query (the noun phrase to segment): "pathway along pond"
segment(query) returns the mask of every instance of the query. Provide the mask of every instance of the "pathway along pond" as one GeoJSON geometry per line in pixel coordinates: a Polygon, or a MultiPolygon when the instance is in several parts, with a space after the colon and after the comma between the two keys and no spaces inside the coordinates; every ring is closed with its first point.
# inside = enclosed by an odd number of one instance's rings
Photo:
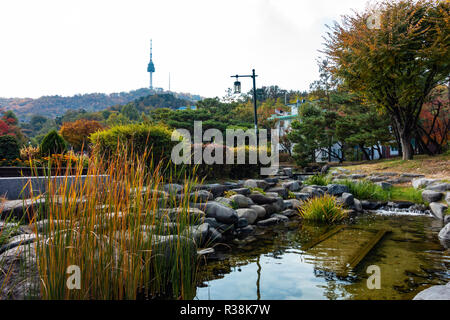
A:
{"type": "Polygon", "coordinates": [[[413,215],[405,214],[385,215],[370,213],[358,217],[352,225],[357,228],[348,228],[305,251],[311,241],[331,230],[332,226],[317,226],[296,220],[271,228],[258,228],[255,235],[231,246],[229,250],[220,250],[217,255],[220,260],[210,261],[200,269],[201,284],[197,288],[196,299],[204,300],[213,299],[273,299],[277,300],[292,299],[385,299],[393,300],[412,299],[417,293],[431,285],[446,284],[450,279],[450,250],[446,250],[439,242],[437,235],[443,224],[427,215],[413,215]],[[373,230],[388,229],[393,231],[385,235],[382,239],[353,270],[342,274],[342,266],[362,246],[373,236],[373,230]],[[366,271],[369,265],[377,265],[381,272],[381,289],[367,289],[367,281],[369,275],[366,271]]]}

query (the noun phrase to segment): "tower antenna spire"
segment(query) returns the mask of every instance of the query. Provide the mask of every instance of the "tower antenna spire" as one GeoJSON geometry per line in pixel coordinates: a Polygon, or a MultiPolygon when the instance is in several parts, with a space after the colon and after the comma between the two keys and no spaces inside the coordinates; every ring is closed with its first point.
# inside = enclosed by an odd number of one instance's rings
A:
{"type": "Polygon", "coordinates": [[[150,61],[148,65],[147,72],[151,73],[150,74],[150,89],[153,90],[153,74],[155,71],[154,62],[153,64],[152,55],[152,39],[150,39],[150,61]]]}

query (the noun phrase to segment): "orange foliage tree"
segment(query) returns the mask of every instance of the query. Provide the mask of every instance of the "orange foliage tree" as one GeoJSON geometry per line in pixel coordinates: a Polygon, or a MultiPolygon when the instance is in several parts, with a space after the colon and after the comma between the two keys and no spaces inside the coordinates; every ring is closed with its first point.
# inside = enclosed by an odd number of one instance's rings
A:
{"type": "Polygon", "coordinates": [[[332,62],[332,71],[349,89],[362,95],[369,102],[387,111],[392,120],[392,125],[401,144],[404,161],[413,158],[413,149],[410,141],[415,137],[423,104],[433,88],[448,81],[450,72],[450,36],[448,31],[450,27],[450,5],[449,1],[424,0],[385,0],[363,12],[343,17],[342,24],[336,23],[327,35],[325,53],[332,62]]]}
{"type": "Polygon", "coordinates": [[[81,119],[74,122],[64,122],[60,130],[60,133],[67,142],[71,144],[75,151],[79,151],[83,148],[87,147],[88,140],[90,135],[94,133],[103,129],[103,127],[97,120],[91,120],[81,119]]]}

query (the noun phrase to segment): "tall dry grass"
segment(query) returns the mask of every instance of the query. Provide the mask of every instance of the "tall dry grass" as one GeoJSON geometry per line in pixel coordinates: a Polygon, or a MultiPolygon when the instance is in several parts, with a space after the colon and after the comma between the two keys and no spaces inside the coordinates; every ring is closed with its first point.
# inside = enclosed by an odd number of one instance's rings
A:
{"type": "Polygon", "coordinates": [[[162,297],[180,299],[192,299],[195,295],[195,278],[197,269],[196,250],[189,238],[191,218],[189,212],[189,195],[197,181],[193,174],[171,167],[162,167],[160,163],[149,167],[151,152],[146,151],[142,154],[136,154],[119,145],[116,155],[107,158],[90,156],[87,176],[82,176],[83,166],[81,162],[67,164],[61,180],[49,179],[45,196],[46,206],[33,218],[33,222],[45,218],[48,222],[40,232],[35,228],[37,239],[36,253],[40,279],[40,296],[45,299],[129,299],[162,297]],[[81,268],[80,289],[71,289],[67,286],[69,265],[81,268]],[[184,193],[177,196],[173,194],[166,195],[163,191],[163,185],[175,181],[184,181],[184,193]],[[170,213],[160,210],[166,208],[181,208],[180,213],[169,218],[170,213]],[[165,223],[171,220],[177,224],[169,228],[165,223]]]}

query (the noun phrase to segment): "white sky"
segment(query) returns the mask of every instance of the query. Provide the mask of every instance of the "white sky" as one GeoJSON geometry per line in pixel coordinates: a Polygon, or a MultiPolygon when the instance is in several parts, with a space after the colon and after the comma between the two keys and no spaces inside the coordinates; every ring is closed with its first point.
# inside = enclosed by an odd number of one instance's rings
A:
{"type": "MultiPolygon", "coordinates": [[[[341,15],[351,13],[351,9],[362,10],[367,5],[365,0],[154,0],[0,0],[0,97],[38,97],[44,95],[70,95],[81,93],[102,92],[107,93],[131,90],[149,86],[149,75],[146,70],[149,59],[149,39],[153,38],[153,58],[155,65],[154,86],[168,89],[168,77],[171,72],[171,91],[194,93],[207,97],[224,95],[227,88],[232,86],[232,74],[249,74],[254,67],[258,75],[257,86],[277,84],[284,89],[307,90],[310,83],[319,77],[316,62],[326,29],[324,25],[340,19],[341,15]]],[[[251,79],[242,79],[243,92],[251,88],[251,79]]]]}

